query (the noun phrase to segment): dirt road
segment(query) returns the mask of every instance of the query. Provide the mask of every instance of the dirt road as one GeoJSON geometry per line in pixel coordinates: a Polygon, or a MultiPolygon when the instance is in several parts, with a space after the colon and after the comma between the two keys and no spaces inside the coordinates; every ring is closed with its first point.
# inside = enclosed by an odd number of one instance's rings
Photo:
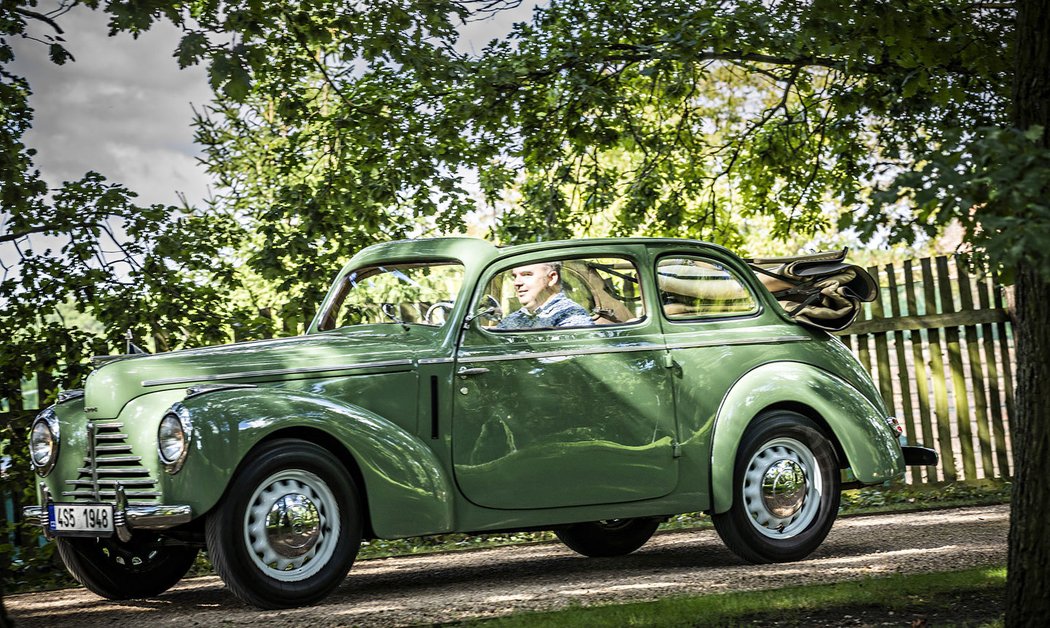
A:
{"type": "Polygon", "coordinates": [[[821,548],[809,559],[798,563],[758,566],[743,564],[723,546],[714,531],[660,533],[635,554],[620,558],[586,559],[556,543],[444,554],[363,561],[356,564],[344,584],[318,606],[277,612],[256,610],[237,601],[214,576],[188,579],[157,599],[117,603],[103,600],[81,589],[11,596],[4,600],[18,628],[45,626],[151,626],[259,625],[274,628],[281,626],[392,626],[442,622],[471,617],[487,617],[519,611],[647,600],[676,595],[724,592],[841,581],[888,574],[942,571],[1005,564],[1009,509],[1008,505],[840,519],[821,548]]]}

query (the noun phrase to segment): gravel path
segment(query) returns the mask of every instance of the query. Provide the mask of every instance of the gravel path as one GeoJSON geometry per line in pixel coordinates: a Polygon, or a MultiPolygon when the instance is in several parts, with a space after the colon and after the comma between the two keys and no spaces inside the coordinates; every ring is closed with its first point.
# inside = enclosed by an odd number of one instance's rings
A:
{"type": "Polygon", "coordinates": [[[187,579],[157,599],[119,603],[103,600],[81,589],[10,596],[4,601],[18,628],[42,626],[167,626],[258,625],[274,628],[281,626],[394,626],[437,623],[472,617],[489,617],[518,611],[651,600],[669,596],[774,588],[800,584],[826,583],[897,573],[945,571],[1006,564],[1009,505],[992,506],[839,519],[822,547],[807,560],[792,564],[745,565],[723,546],[714,531],[660,533],[636,553],[620,558],[586,559],[555,543],[442,554],[371,560],[356,563],[346,582],[318,606],[277,612],[256,610],[237,601],[215,576],[187,579]]]}

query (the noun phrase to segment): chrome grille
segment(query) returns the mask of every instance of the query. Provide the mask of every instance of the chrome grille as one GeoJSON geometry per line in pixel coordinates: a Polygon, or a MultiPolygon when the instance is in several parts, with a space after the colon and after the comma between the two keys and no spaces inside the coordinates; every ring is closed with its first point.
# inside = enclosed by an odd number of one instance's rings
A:
{"type": "Polygon", "coordinates": [[[129,504],[154,504],[161,493],[155,490],[157,482],[141,464],[142,457],[135,455],[127,441],[128,435],[122,432],[123,423],[109,423],[89,422],[87,426],[87,451],[82,465],[78,470],[78,479],[65,481],[69,489],[62,492],[62,496],[87,501],[115,501],[118,483],[123,488],[129,504]]]}

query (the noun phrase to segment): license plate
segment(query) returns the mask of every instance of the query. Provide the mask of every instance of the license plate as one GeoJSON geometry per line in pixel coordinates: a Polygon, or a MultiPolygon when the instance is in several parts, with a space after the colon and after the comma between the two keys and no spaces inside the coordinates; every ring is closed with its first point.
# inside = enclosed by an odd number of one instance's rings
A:
{"type": "Polygon", "coordinates": [[[114,533],[113,506],[109,504],[68,504],[54,503],[49,505],[48,512],[48,522],[50,530],[56,535],[65,536],[90,536],[97,537],[110,536],[114,533]]]}

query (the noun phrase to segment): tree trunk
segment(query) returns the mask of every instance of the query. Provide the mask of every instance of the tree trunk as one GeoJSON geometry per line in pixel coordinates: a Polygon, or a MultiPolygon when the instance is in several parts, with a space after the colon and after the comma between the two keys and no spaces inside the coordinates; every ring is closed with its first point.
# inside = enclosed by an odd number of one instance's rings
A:
{"type": "MultiPolygon", "coordinates": [[[[1009,539],[1006,627],[1044,625],[1050,612],[1050,538],[1045,525],[1050,519],[1050,490],[1046,485],[1046,471],[1050,466],[1050,360],[1050,320],[1046,308],[1050,301],[1050,277],[1040,276],[1034,267],[1022,264],[1017,268],[1016,297],[1017,389],[1012,438],[1015,468],[1009,539]]],[[[1023,130],[1037,124],[1050,131],[1050,4],[1043,0],[1018,0],[1017,35],[1013,100],[1015,125],[1023,130]]],[[[1044,131],[1042,146],[1050,148],[1050,135],[1044,131]]]]}
{"type": "Polygon", "coordinates": [[[1050,387],[1050,326],[1047,322],[1046,306],[1050,301],[1050,284],[1028,267],[1018,271],[1016,286],[1016,317],[1017,369],[1016,411],[1012,428],[1012,439],[1015,467],[1009,540],[1006,626],[1025,626],[1044,625],[1045,618],[1050,617],[1050,539],[1046,524],[1050,519],[1050,491],[1046,484],[1046,469],[1050,467],[1050,387]]]}

